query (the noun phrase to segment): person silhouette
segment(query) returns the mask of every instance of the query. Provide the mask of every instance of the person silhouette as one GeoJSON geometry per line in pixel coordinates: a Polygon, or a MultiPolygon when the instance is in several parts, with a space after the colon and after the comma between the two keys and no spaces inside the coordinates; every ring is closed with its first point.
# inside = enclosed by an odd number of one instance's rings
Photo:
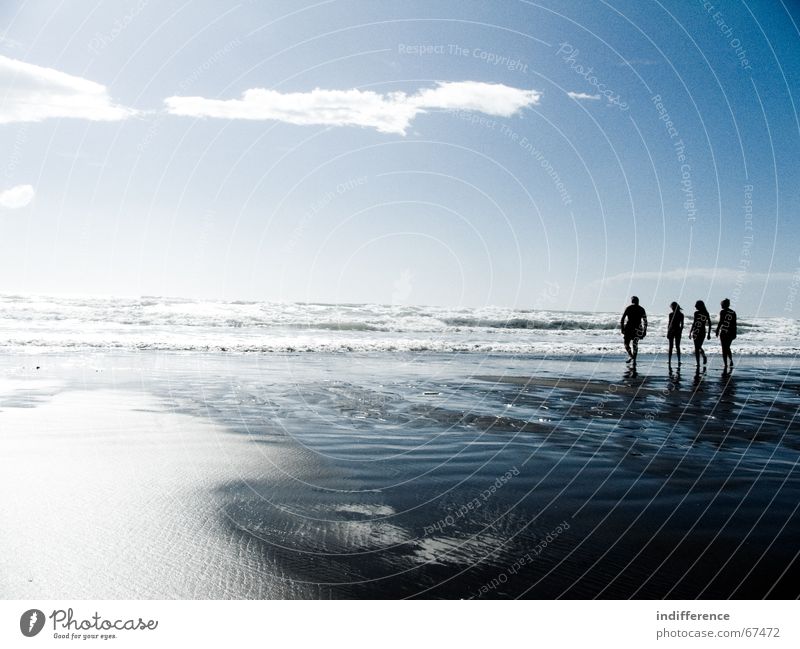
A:
{"type": "Polygon", "coordinates": [[[635,363],[638,353],[638,341],[645,337],[647,328],[647,317],[644,308],[639,305],[639,298],[636,296],[631,296],[631,303],[624,311],[620,323],[621,332],[624,338],[624,346],[629,358],[625,361],[635,363]]]}
{"type": "Polygon", "coordinates": [[[730,300],[726,298],[720,302],[722,309],[719,315],[719,320],[715,334],[720,340],[724,364],[724,371],[728,370],[728,362],[730,359],[730,367],[733,368],[731,342],[737,337],[737,322],[736,313],[730,307],[730,300]]]}
{"type": "Polygon", "coordinates": [[[693,318],[693,322],[690,331],[690,335],[694,342],[696,361],[698,368],[700,363],[701,354],[703,358],[703,365],[707,364],[707,357],[702,347],[705,338],[710,340],[711,330],[711,320],[710,315],[703,301],[699,299],[695,305],[695,310],[693,318]]]}
{"type": "Polygon", "coordinates": [[[668,316],[668,323],[666,336],[669,342],[668,362],[671,366],[671,361],[673,350],[673,343],[676,351],[678,365],[681,365],[681,353],[680,344],[684,323],[684,315],[678,303],[673,301],[670,305],[672,311],[668,316]]]}

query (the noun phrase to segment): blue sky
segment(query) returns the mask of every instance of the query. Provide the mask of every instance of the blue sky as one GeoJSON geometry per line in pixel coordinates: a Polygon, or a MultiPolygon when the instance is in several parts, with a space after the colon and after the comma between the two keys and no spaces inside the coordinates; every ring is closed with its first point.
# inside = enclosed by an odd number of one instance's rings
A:
{"type": "Polygon", "coordinates": [[[727,295],[741,313],[794,316],[800,257],[799,11],[779,2],[349,2],[86,2],[4,2],[0,8],[0,143],[3,152],[0,185],[0,292],[166,295],[223,299],[509,306],[538,309],[619,310],[635,292],[648,310],[663,311],[673,298],[689,306],[701,298],[713,305],[727,295]]]}

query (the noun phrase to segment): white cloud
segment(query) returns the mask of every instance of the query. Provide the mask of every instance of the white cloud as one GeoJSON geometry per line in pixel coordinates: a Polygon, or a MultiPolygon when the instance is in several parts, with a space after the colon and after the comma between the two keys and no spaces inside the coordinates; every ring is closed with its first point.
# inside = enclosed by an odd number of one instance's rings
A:
{"type": "Polygon", "coordinates": [[[570,98],[580,100],[600,100],[602,96],[598,94],[592,95],[580,92],[567,92],[567,94],[570,98]]]}
{"type": "Polygon", "coordinates": [[[687,279],[703,279],[724,282],[778,280],[793,280],[794,274],[790,272],[752,272],[748,270],[729,268],[710,268],[696,267],[694,268],[678,268],[670,270],[656,271],[625,272],[602,279],[594,281],[593,285],[640,280],[680,281],[687,279]]]}
{"type": "Polygon", "coordinates": [[[136,113],[133,109],[113,104],[104,85],[52,69],[27,63],[0,55],[0,123],[21,122],[36,122],[49,118],[78,118],[96,121],[112,121],[124,119],[136,113]]]}
{"type": "Polygon", "coordinates": [[[436,87],[421,90],[411,95],[402,92],[380,93],[355,89],[343,90],[324,90],[318,88],[308,92],[281,93],[277,91],[257,88],[245,91],[241,99],[221,100],[198,97],[170,97],[164,100],[169,113],[183,116],[259,120],[276,120],[299,125],[361,126],[374,128],[381,132],[404,134],[412,121],[417,115],[434,109],[475,111],[506,118],[526,107],[538,104],[541,95],[538,91],[518,89],[501,84],[465,81],[461,82],[438,82],[436,87]]]}
{"type": "Polygon", "coordinates": [[[35,195],[34,188],[28,184],[16,186],[10,189],[0,192],[0,208],[11,209],[17,209],[27,206],[33,199],[35,195]]]}

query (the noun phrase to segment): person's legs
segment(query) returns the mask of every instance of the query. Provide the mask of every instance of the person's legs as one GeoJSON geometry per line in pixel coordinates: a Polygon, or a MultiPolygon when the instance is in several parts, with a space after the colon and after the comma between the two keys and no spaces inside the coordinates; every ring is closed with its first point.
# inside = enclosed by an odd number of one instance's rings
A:
{"type": "Polygon", "coordinates": [[[631,345],[630,345],[632,338],[626,334],[624,336],[624,345],[625,349],[628,354],[629,360],[633,358],[633,353],[631,349],[631,345]]]}
{"type": "Polygon", "coordinates": [[[633,351],[632,357],[635,363],[638,353],[638,343],[639,339],[635,336],[632,341],[632,345],[633,351]]]}
{"type": "Polygon", "coordinates": [[[668,363],[671,364],[671,362],[673,351],[673,347],[674,341],[672,337],[668,337],[669,346],[668,353],[668,363]]]}
{"type": "Polygon", "coordinates": [[[678,335],[679,336],[675,336],[675,347],[677,359],[678,364],[681,364],[681,354],[680,345],[681,337],[678,335]]]}
{"type": "Polygon", "coordinates": [[[733,366],[732,358],[731,345],[731,341],[721,337],[721,341],[723,360],[726,367],[730,359],[730,365],[733,366]]]}
{"type": "Polygon", "coordinates": [[[699,367],[700,362],[700,358],[702,343],[702,339],[697,335],[694,339],[695,355],[696,359],[696,363],[699,367]]]}

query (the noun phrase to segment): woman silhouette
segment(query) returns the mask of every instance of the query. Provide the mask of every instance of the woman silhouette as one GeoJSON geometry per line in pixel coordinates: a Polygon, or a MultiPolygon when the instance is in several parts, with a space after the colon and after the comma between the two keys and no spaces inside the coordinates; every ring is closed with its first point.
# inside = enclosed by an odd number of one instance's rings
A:
{"type": "Polygon", "coordinates": [[[700,357],[702,354],[704,366],[707,362],[707,358],[702,346],[705,338],[710,339],[711,327],[711,320],[710,315],[703,301],[699,299],[695,305],[695,309],[690,335],[694,342],[696,362],[699,367],[700,361],[700,357]]]}
{"type": "Polygon", "coordinates": [[[669,351],[668,364],[671,364],[671,360],[673,351],[673,343],[677,356],[677,361],[680,366],[681,362],[681,353],[680,344],[684,323],[684,316],[680,306],[677,302],[671,302],[671,312],[668,316],[668,324],[666,336],[669,342],[669,351]]]}
{"type": "Polygon", "coordinates": [[[726,370],[730,359],[730,367],[733,368],[732,354],[731,349],[731,342],[737,337],[737,328],[736,313],[730,307],[730,300],[726,298],[721,301],[720,319],[716,329],[716,335],[720,340],[725,368],[726,370]]]}

